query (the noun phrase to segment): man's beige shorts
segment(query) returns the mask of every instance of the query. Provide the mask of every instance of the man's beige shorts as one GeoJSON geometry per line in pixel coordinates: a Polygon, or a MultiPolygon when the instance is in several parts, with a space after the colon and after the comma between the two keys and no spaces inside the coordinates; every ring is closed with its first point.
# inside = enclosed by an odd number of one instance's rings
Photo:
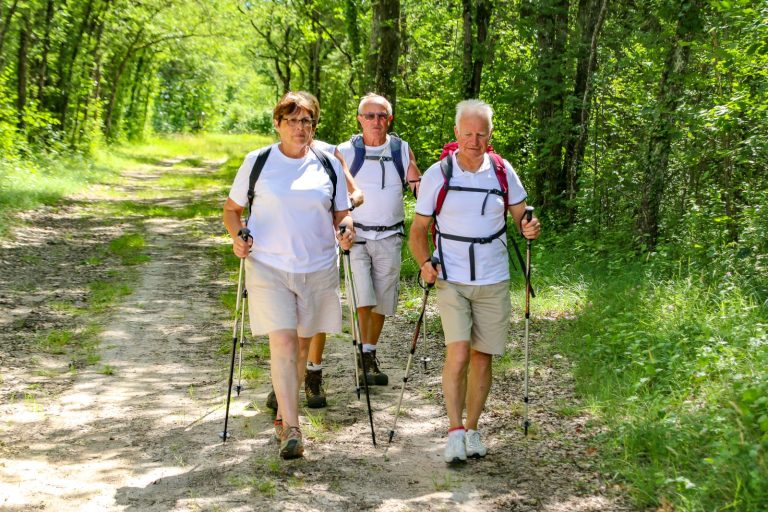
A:
{"type": "Polygon", "coordinates": [[[507,338],[511,308],[508,280],[490,285],[468,285],[453,283],[438,279],[436,284],[437,292],[437,301],[445,338],[445,344],[461,341],[470,341],[472,349],[488,354],[499,355],[504,353],[507,338]]]}
{"type": "Polygon", "coordinates": [[[401,260],[402,237],[395,235],[383,239],[375,240],[368,240],[363,244],[354,244],[350,251],[350,258],[354,280],[357,307],[374,306],[373,312],[387,316],[394,315],[398,301],[401,260]]]}
{"type": "Polygon", "coordinates": [[[328,269],[309,273],[293,273],[280,270],[247,257],[246,262],[246,287],[248,294],[248,308],[251,327],[253,335],[262,335],[278,330],[288,329],[296,330],[299,337],[310,337],[319,332],[334,333],[342,331],[342,316],[339,287],[339,274],[336,265],[328,269]]]}

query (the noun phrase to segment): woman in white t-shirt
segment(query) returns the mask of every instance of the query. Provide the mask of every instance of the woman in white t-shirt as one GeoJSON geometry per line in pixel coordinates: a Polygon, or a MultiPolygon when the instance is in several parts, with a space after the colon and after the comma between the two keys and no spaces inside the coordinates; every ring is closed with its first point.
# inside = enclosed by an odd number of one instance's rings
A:
{"type": "Polygon", "coordinates": [[[340,332],[342,323],[337,264],[336,239],[345,250],[351,246],[354,236],[345,179],[339,162],[330,155],[310,147],[319,115],[317,100],[306,92],[288,92],[276,105],[273,112],[273,123],[280,142],[248,154],[236,176],[224,208],[224,223],[233,241],[233,251],[239,258],[245,258],[246,282],[251,329],[254,335],[269,334],[271,377],[279,406],[275,422],[276,436],[280,440],[280,456],[287,459],[303,456],[303,443],[298,420],[299,385],[303,376],[311,337],[318,332],[340,332]],[[242,226],[241,217],[246,206],[250,207],[246,225],[252,237],[246,243],[238,234],[242,226]],[[249,198],[251,175],[261,168],[249,198]],[[348,227],[342,236],[338,229],[342,223],[348,227]]]}

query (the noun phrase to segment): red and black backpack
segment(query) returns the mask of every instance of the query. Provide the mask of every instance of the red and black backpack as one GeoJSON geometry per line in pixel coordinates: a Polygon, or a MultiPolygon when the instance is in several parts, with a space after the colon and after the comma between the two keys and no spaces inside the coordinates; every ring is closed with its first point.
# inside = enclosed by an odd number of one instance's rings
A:
{"type": "MultiPolygon", "coordinates": [[[[495,239],[500,238],[502,243],[509,250],[504,240],[506,233],[506,220],[509,189],[505,165],[501,156],[494,152],[492,146],[488,146],[487,152],[491,160],[495,174],[499,184],[499,189],[483,189],[450,185],[453,174],[453,154],[458,148],[458,142],[452,142],[444,145],[440,158],[440,168],[444,182],[437,195],[432,224],[432,241],[438,251],[438,255],[441,265],[443,279],[447,281],[447,271],[443,261],[442,238],[469,243],[470,279],[475,281],[475,264],[474,245],[491,243],[495,239]],[[504,202],[504,227],[497,232],[487,237],[467,237],[441,232],[437,221],[437,217],[441,211],[448,191],[473,192],[478,192],[486,194],[481,207],[481,215],[485,215],[485,209],[489,195],[498,195],[502,197],[504,202]]],[[[524,275],[525,275],[525,264],[521,253],[514,238],[511,238],[512,244],[524,275]]],[[[532,291],[532,296],[536,295],[532,291]]]]}

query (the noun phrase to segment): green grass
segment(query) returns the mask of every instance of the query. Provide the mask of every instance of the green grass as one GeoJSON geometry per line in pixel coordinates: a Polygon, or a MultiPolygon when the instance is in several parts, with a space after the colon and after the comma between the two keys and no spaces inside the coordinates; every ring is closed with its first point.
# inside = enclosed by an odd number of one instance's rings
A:
{"type": "Polygon", "coordinates": [[[112,240],[109,244],[109,251],[120,258],[123,265],[137,265],[149,261],[150,257],[144,253],[146,244],[143,235],[139,233],[129,233],[112,240]]]}
{"type": "Polygon", "coordinates": [[[588,410],[603,428],[597,440],[605,475],[615,475],[639,507],[658,507],[665,503],[681,511],[739,510],[760,512],[768,501],[766,452],[768,441],[768,307],[750,291],[755,287],[737,275],[672,265],[661,265],[628,259],[607,261],[588,253],[573,253],[573,248],[553,244],[541,251],[537,264],[541,299],[532,302],[532,317],[550,317],[542,357],[557,349],[576,362],[575,377],[581,404],[559,404],[557,412],[565,417],[588,410]]]}

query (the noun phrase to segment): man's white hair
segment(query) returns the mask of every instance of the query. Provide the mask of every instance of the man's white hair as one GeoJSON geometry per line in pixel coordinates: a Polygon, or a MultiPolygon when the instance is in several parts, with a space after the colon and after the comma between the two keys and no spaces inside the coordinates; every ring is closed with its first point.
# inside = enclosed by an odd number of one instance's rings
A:
{"type": "Polygon", "coordinates": [[[373,93],[369,93],[361,98],[358,109],[358,114],[362,114],[363,108],[365,104],[370,102],[379,103],[384,105],[389,116],[392,116],[393,112],[392,105],[387,99],[380,95],[373,93]]]}
{"type": "Polygon", "coordinates": [[[493,110],[491,106],[484,102],[476,99],[468,99],[458,103],[456,107],[455,125],[458,127],[462,117],[466,115],[476,115],[482,117],[487,121],[489,133],[492,131],[493,125],[492,119],[493,117],[493,110]]]}

